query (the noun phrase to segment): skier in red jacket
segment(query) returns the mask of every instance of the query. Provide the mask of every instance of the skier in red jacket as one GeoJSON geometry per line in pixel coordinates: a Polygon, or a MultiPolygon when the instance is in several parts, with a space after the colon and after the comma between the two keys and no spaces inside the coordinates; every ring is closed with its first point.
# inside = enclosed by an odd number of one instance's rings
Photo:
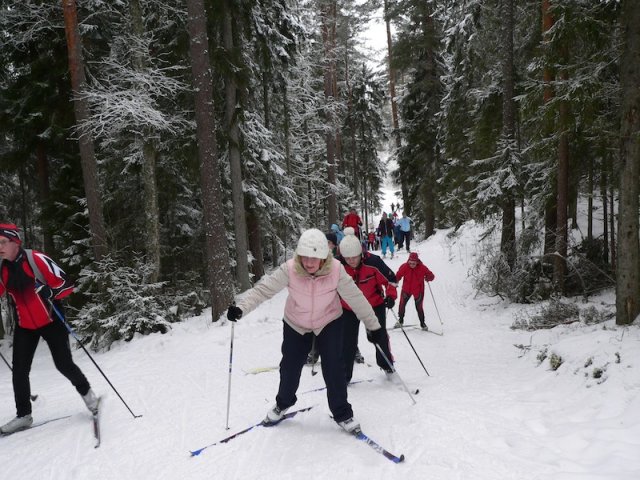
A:
{"type": "Polygon", "coordinates": [[[17,226],[13,224],[0,224],[0,296],[7,294],[12,298],[17,318],[13,340],[13,370],[12,377],[17,414],[15,418],[0,427],[0,433],[5,435],[29,428],[32,424],[29,375],[35,351],[41,338],[47,343],[56,367],[74,386],[83,399],[87,407],[93,413],[97,413],[98,401],[87,379],[77,365],[73,362],[67,331],[62,321],[56,320],[51,306],[55,304],[58,311],[63,312],[62,305],[58,302],[73,292],[73,286],[66,277],[65,273],[52,259],[40,252],[33,250],[24,250],[17,226]],[[36,279],[42,276],[42,282],[36,279]],[[39,275],[33,270],[38,270],[39,275]]]}
{"type": "Polygon", "coordinates": [[[342,228],[350,227],[354,228],[355,236],[361,241],[361,227],[363,224],[362,220],[359,216],[355,207],[351,207],[350,211],[344,218],[342,224],[342,228]]]}
{"type": "Polygon", "coordinates": [[[411,252],[407,262],[400,266],[396,276],[398,282],[404,278],[401,291],[399,310],[399,320],[395,327],[398,328],[403,324],[405,311],[405,306],[410,297],[413,296],[420,323],[422,329],[427,330],[423,308],[424,290],[424,283],[434,280],[435,276],[420,260],[416,252],[411,252]]]}
{"type": "MultiPolygon", "coordinates": [[[[360,241],[355,237],[351,228],[345,228],[345,236],[340,245],[341,254],[338,258],[359,289],[372,307],[383,331],[380,346],[388,360],[393,364],[393,357],[391,353],[389,340],[386,330],[386,309],[394,306],[397,295],[396,287],[397,283],[393,272],[380,257],[363,250],[360,241]]],[[[343,341],[343,357],[347,382],[351,381],[358,343],[359,325],[358,319],[349,304],[343,300],[342,302],[344,322],[343,341]]],[[[393,379],[393,370],[382,355],[376,350],[376,363],[393,379]]]]}

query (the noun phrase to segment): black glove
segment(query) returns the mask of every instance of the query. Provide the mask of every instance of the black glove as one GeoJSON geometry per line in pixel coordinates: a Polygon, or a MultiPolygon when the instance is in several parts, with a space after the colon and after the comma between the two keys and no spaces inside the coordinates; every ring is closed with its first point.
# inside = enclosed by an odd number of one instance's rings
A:
{"type": "Polygon", "coordinates": [[[386,331],[382,328],[375,330],[371,331],[367,331],[367,337],[368,341],[374,344],[383,345],[385,344],[387,338],[386,335],[386,331]]]}
{"type": "Polygon", "coordinates": [[[227,317],[229,321],[235,322],[242,317],[243,313],[241,309],[238,307],[234,305],[229,305],[227,313],[227,317]]]}
{"type": "Polygon", "coordinates": [[[53,299],[54,293],[51,288],[47,285],[43,284],[39,284],[35,289],[36,292],[43,300],[48,301],[53,299]]]}
{"type": "Polygon", "coordinates": [[[387,296],[384,300],[384,305],[385,303],[386,308],[391,309],[393,308],[395,304],[395,300],[391,297],[387,296]]]}

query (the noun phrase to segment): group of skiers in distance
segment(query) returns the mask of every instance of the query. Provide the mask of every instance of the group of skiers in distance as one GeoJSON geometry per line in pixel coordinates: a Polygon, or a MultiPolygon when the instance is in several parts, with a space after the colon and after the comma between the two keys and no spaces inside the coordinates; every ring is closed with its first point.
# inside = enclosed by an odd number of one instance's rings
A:
{"type": "MultiPolygon", "coordinates": [[[[359,433],[361,424],[355,420],[352,407],[348,400],[347,386],[351,380],[356,355],[360,322],[365,324],[368,341],[374,344],[377,364],[393,384],[398,382],[386,326],[386,311],[396,306],[398,281],[403,280],[399,308],[398,327],[403,324],[406,304],[413,295],[421,327],[427,329],[423,307],[425,282],[434,280],[435,276],[421,261],[416,252],[411,252],[407,260],[395,274],[383,260],[389,247],[392,259],[394,253],[393,230],[395,217],[383,213],[377,232],[381,240],[382,257],[371,253],[371,244],[363,238],[362,221],[354,208],[343,219],[343,231],[335,223],[327,233],[314,228],[304,231],[299,238],[293,258],[282,264],[252,288],[244,293],[227,310],[227,319],[235,322],[284,289],[288,289],[283,318],[282,358],[280,364],[280,381],[274,404],[267,413],[262,425],[271,426],[279,423],[297,400],[296,394],[303,368],[313,349],[321,359],[321,369],[327,390],[328,405],[335,422],[348,433],[359,433]]],[[[403,238],[408,252],[411,233],[411,218],[403,216],[406,222],[403,238]]]]}
{"type": "MultiPolygon", "coordinates": [[[[390,258],[394,257],[395,249],[399,250],[405,247],[407,252],[410,251],[410,244],[412,237],[412,227],[414,223],[412,219],[403,213],[399,216],[397,211],[392,208],[391,213],[383,212],[377,228],[373,229],[373,225],[370,225],[368,231],[362,231],[363,223],[355,208],[351,208],[342,221],[342,230],[349,227],[353,228],[357,238],[361,239],[365,249],[369,251],[380,250],[383,258],[386,258],[386,253],[389,249],[390,258]]],[[[336,234],[339,244],[344,234],[336,223],[331,226],[331,231],[336,234]]]]}

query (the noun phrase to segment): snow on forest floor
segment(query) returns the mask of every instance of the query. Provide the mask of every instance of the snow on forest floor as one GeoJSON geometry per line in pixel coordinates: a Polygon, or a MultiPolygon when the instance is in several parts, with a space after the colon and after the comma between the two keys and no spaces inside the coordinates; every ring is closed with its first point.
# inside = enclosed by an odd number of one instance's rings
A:
{"type": "MultiPolygon", "coordinates": [[[[31,375],[33,393],[40,395],[33,408],[35,422],[68,414],[72,417],[0,439],[0,462],[3,479],[46,479],[310,479],[549,480],[630,480],[640,478],[640,332],[637,326],[617,328],[612,320],[593,325],[575,323],[542,331],[528,332],[509,329],[517,315],[533,306],[515,305],[475,294],[467,274],[476,254],[478,230],[467,226],[453,240],[442,230],[427,241],[412,246],[437,277],[431,284],[442,326],[428,288],[424,304],[429,327],[445,331],[442,337],[414,329],[405,330],[429,372],[427,376],[401,331],[389,332],[398,372],[411,387],[421,389],[414,406],[406,393],[387,382],[375,363],[374,349],[361,330],[360,347],[369,365],[356,365],[353,378],[374,380],[349,386],[349,399],[364,431],[391,452],[407,456],[403,464],[394,464],[340,430],[330,418],[324,391],[303,393],[323,385],[322,375],[304,367],[296,407],[315,407],[273,428],[257,428],[225,444],[213,446],[192,459],[188,451],[213,443],[262,419],[274,400],[278,384],[278,371],[248,374],[252,369],[279,365],[284,291],[235,324],[229,431],[225,429],[229,372],[230,323],[211,323],[207,314],[176,324],[168,334],[156,334],[115,345],[111,350],[93,356],[139,419],[134,418],[81,350],[74,351],[74,357],[103,399],[101,448],[94,450],[90,418],[74,389],[54,369],[46,345],[39,345],[31,375]],[[564,360],[556,371],[549,366],[552,352],[564,360]]],[[[10,373],[0,365],[0,422],[15,415],[10,373]]],[[[612,311],[614,303],[613,291],[591,299],[588,305],[612,311]]],[[[387,262],[396,271],[408,256],[403,251],[387,262]]],[[[417,323],[414,306],[408,305],[405,324],[417,323]]],[[[0,347],[6,358],[12,356],[8,340],[0,347]]]]}

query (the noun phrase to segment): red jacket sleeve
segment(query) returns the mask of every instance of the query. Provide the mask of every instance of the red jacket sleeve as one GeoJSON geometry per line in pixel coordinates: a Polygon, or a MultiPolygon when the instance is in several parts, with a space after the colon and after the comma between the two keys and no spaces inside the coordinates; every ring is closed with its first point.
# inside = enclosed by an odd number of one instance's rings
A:
{"type": "Polygon", "coordinates": [[[429,282],[434,280],[435,279],[435,275],[431,272],[429,268],[424,265],[425,275],[424,274],[425,281],[429,282]]]}
{"type": "Polygon", "coordinates": [[[404,265],[401,265],[397,273],[396,274],[396,279],[398,283],[399,283],[406,273],[406,264],[402,264],[404,265]]]}

